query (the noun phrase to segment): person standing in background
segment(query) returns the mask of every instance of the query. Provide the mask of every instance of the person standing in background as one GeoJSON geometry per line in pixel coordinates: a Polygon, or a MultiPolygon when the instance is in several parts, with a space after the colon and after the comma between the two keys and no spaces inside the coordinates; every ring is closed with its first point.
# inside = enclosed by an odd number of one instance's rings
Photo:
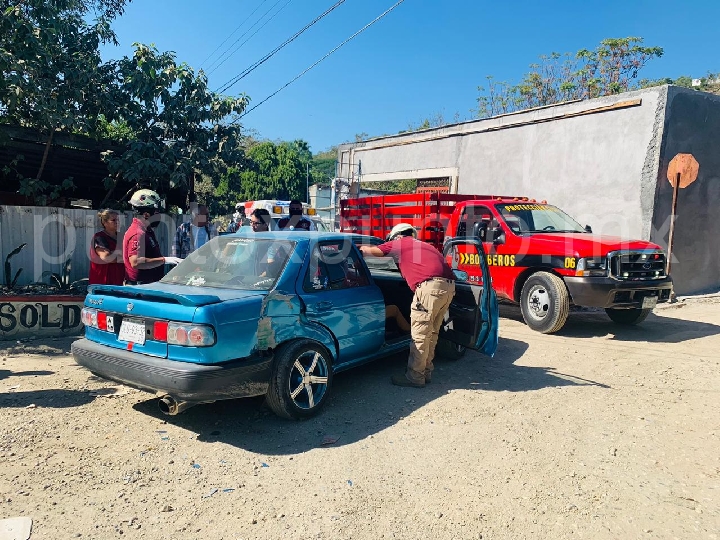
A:
{"type": "Polygon", "coordinates": [[[160,196],[155,192],[149,189],[141,189],[133,194],[129,202],[135,212],[135,216],[123,239],[123,255],[125,270],[125,285],[137,285],[159,281],[164,276],[164,264],[177,264],[182,260],[176,257],[164,257],[161,252],[159,244],[153,229],[159,225],[162,202],[160,196]]]}
{"type": "Polygon", "coordinates": [[[99,220],[103,229],[95,234],[92,238],[90,249],[90,261],[89,284],[123,285],[125,273],[122,251],[117,249],[118,212],[110,209],[105,209],[98,213],[99,220]]]}
{"type": "Polygon", "coordinates": [[[289,205],[289,216],[279,220],[278,227],[281,230],[299,230],[314,231],[316,228],[312,221],[303,216],[303,207],[301,201],[297,200],[292,200],[289,205]]]}
{"type": "Polygon", "coordinates": [[[208,213],[208,209],[206,205],[190,202],[191,221],[180,224],[177,229],[174,239],[172,251],[173,255],[183,260],[191,253],[218,235],[216,227],[209,222],[208,213]]]}

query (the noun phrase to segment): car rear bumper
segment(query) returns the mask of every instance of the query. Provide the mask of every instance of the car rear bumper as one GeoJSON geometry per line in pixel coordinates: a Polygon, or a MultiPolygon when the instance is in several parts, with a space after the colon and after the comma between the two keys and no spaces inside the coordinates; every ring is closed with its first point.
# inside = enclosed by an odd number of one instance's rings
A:
{"type": "Polygon", "coordinates": [[[658,304],[669,300],[672,288],[672,279],[668,277],[659,280],[647,281],[621,281],[610,278],[594,277],[583,277],[563,276],[574,305],[586,307],[615,308],[643,308],[643,299],[647,297],[656,297],[658,304]]]}
{"type": "Polygon", "coordinates": [[[119,349],[112,348],[84,339],[80,339],[72,344],[72,353],[76,362],[100,377],[119,382],[145,391],[166,393],[178,400],[200,402],[247,397],[266,394],[270,379],[272,358],[250,358],[219,365],[203,365],[152,357],[119,349]]]}

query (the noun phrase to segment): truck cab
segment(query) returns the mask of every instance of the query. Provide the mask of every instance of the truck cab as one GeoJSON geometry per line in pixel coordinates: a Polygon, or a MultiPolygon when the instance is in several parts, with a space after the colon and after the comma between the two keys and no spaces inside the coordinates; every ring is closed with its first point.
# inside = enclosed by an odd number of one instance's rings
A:
{"type": "MultiPolygon", "coordinates": [[[[520,305],[524,320],[532,329],[544,333],[558,332],[566,322],[571,306],[604,308],[609,317],[618,324],[637,324],[645,319],[657,303],[669,301],[673,282],[666,272],[666,257],[661,248],[653,243],[594,234],[556,206],[523,197],[480,195],[416,194],[367,198],[344,201],[341,212],[344,230],[383,237],[392,226],[405,220],[417,228],[419,238],[440,248],[453,238],[478,238],[484,246],[493,287],[500,299],[520,305]]],[[[468,272],[471,279],[479,282],[483,277],[473,270],[473,255],[460,253],[457,268],[468,272]]]]}

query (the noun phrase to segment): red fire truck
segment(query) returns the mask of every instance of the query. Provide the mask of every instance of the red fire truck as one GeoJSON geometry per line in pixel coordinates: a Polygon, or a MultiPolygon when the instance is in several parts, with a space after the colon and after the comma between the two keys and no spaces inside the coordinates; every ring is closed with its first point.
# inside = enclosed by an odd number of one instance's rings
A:
{"type": "MultiPolygon", "coordinates": [[[[490,270],[492,284],[499,298],[520,305],[525,324],[542,333],[556,333],[565,324],[571,306],[604,308],[610,318],[618,324],[637,324],[645,319],[658,302],[667,302],[671,296],[672,280],[666,273],[666,255],[658,245],[640,240],[630,240],[593,234],[589,226],[583,227],[567,214],[555,206],[523,197],[483,195],[453,195],[441,193],[420,193],[405,195],[389,195],[345,200],[341,201],[341,230],[385,238],[394,225],[403,222],[411,223],[417,230],[419,239],[431,243],[441,250],[444,242],[453,237],[474,236],[482,240],[490,270]]],[[[472,280],[481,281],[473,255],[460,252],[456,267],[467,272],[472,280]]]]}

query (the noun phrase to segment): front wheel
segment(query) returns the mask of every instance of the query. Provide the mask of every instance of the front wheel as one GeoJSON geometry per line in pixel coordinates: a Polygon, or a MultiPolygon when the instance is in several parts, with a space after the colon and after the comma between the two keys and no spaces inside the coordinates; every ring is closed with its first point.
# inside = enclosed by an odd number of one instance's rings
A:
{"type": "Polygon", "coordinates": [[[565,284],[561,278],[554,274],[547,272],[536,272],[527,279],[522,288],[520,302],[522,315],[525,322],[531,329],[545,334],[556,332],[562,328],[566,321],[569,313],[569,295],[565,284]]]}
{"type": "Polygon", "coordinates": [[[653,309],[648,309],[634,308],[628,309],[606,308],[605,311],[612,321],[618,324],[627,325],[635,325],[640,323],[645,320],[652,310],[653,309]]]}
{"type": "Polygon", "coordinates": [[[443,338],[439,338],[436,348],[435,355],[448,360],[458,360],[464,356],[467,350],[465,346],[455,343],[443,338]]]}
{"type": "Polygon", "coordinates": [[[325,403],[331,386],[333,374],[330,354],[321,344],[310,340],[299,340],[286,344],[278,349],[266,398],[268,406],[279,416],[291,419],[307,418],[317,413],[325,403]]]}

